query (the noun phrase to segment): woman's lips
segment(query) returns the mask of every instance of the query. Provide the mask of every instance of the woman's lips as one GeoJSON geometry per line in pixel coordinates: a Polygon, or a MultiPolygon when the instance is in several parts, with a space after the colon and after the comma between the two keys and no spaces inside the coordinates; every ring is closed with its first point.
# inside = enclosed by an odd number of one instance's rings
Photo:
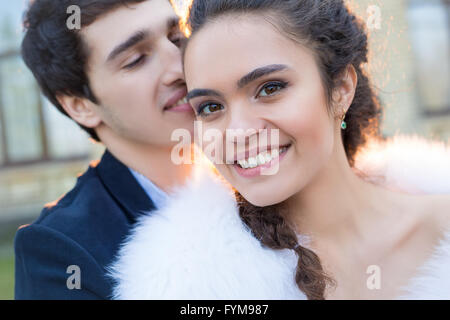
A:
{"type": "Polygon", "coordinates": [[[232,165],[236,171],[239,175],[246,178],[250,178],[262,175],[262,174],[271,175],[277,173],[275,172],[273,173],[271,169],[278,165],[285,156],[289,150],[291,146],[292,145],[290,145],[286,147],[284,151],[280,152],[278,156],[272,159],[271,161],[261,165],[259,165],[253,168],[249,168],[245,169],[240,165],[236,163],[232,165]]]}

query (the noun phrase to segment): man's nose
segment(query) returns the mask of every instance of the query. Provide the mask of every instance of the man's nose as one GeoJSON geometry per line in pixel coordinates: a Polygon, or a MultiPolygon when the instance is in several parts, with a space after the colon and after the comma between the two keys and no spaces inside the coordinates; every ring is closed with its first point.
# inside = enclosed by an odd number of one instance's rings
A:
{"type": "Polygon", "coordinates": [[[165,67],[165,71],[163,77],[163,81],[164,85],[169,86],[173,85],[174,83],[181,82],[185,81],[184,77],[182,61],[182,56],[180,48],[173,43],[167,39],[164,44],[164,48],[163,52],[162,62],[165,67]]]}

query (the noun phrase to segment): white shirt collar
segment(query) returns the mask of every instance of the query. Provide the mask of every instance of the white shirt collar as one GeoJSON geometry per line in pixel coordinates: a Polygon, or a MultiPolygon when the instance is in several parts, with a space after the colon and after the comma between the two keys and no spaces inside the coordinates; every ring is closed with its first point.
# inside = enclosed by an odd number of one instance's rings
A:
{"type": "Polygon", "coordinates": [[[146,177],[140,173],[130,168],[128,168],[138,182],[156,206],[156,209],[160,209],[165,206],[166,202],[167,204],[168,197],[167,193],[166,193],[159,188],[146,177]]]}

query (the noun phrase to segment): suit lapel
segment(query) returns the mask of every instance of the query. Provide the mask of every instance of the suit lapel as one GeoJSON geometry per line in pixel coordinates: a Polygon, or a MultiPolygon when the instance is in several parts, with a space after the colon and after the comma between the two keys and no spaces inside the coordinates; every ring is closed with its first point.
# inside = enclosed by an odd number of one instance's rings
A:
{"type": "Polygon", "coordinates": [[[155,209],[155,205],[132,175],[128,168],[111,154],[107,149],[96,169],[100,178],[107,189],[122,207],[131,221],[134,222],[141,214],[155,209]]]}

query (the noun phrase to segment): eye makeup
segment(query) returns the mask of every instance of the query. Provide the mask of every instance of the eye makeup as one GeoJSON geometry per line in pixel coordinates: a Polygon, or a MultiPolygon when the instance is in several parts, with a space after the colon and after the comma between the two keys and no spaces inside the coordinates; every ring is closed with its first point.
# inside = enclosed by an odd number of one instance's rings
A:
{"type": "MultiPolygon", "coordinates": [[[[278,95],[283,89],[288,88],[289,82],[280,80],[272,81],[267,82],[260,86],[255,97],[256,99],[260,98],[261,99],[269,98],[273,96],[278,95]],[[266,91],[266,95],[260,95],[265,90],[272,90],[268,92],[266,91]]],[[[198,106],[194,106],[198,116],[205,118],[211,115],[224,109],[223,105],[217,102],[213,101],[207,101],[202,103],[201,102],[198,106]]]]}

